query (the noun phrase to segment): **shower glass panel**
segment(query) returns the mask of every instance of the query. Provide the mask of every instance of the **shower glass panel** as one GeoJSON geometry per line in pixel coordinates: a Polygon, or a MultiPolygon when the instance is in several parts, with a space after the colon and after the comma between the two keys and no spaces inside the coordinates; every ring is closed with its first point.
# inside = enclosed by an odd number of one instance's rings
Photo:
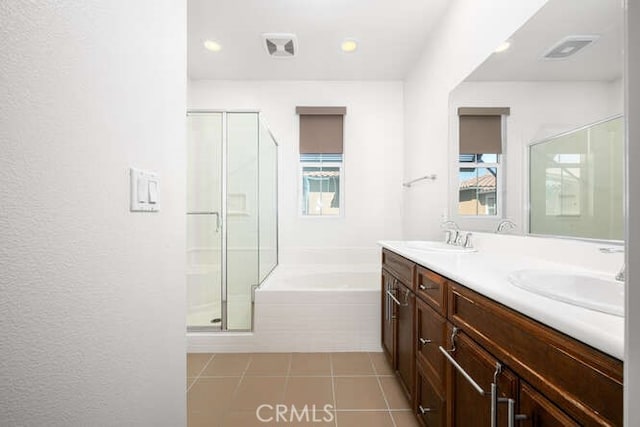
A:
{"type": "Polygon", "coordinates": [[[221,221],[222,193],[222,165],[223,117],[222,113],[206,114],[189,114],[187,158],[187,295],[188,302],[187,324],[192,327],[220,327],[222,316],[221,291],[222,243],[221,221]]]}
{"type": "Polygon", "coordinates": [[[259,225],[259,280],[261,283],[277,264],[277,249],[278,245],[277,234],[277,145],[268,128],[261,122],[260,127],[259,150],[259,202],[260,206],[259,225]]]}
{"type": "Polygon", "coordinates": [[[228,329],[239,330],[251,330],[252,287],[259,285],[258,246],[258,154],[259,122],[257,113],[227,113],[227,120],[227,211],[227,297],[228,329]]]}
{"type": "Polygon", "coordinates": [[[253,292],[277,264],[277,144],[266,126],[261,122],[259,114],[254,112],[189,112],[188,117],[188,143],[187,238],[188,266],[187,291],[189,303],[187,325],[189,330],[218,330],[245,331],[252,330],[253,292]]]}
{"type": "Polygon", "coordinates": [[[624,231],[623,210],[624,156],[624,123],[622,117],[616,117],[529,145],[530,173],[530,232],[534,234],[557,235],[606,240],[622,240],[624,231]]]}

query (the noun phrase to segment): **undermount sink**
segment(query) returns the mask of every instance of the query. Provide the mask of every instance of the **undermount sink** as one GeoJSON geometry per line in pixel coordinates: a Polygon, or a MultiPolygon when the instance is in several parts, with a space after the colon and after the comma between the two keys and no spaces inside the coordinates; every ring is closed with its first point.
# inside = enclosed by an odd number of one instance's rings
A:
{"type": "Polygon", "coordinates": [[[531,292],[553,299],[577,306],[622,317],[624,316],[624,283],[612,279],[585,273],[578,273],[547,270],[519,270],[509,274],[508,279],[511,284],[531,292]]]}
{"type": "Polygon", "coordinates": [[[405,245],[409,248],[423,251],[438,252],[466,253],[473,252],[477,252],[477,249],[473,248],[466,248],[461,246],[457,246],[438,241],[408,241],[405,245]]]}

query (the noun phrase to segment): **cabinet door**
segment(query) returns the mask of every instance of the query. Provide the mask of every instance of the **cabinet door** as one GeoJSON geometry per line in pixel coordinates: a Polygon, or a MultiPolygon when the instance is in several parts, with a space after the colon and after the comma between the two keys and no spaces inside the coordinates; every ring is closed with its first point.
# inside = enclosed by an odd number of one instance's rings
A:
{"type": "Polygon", "coordinates": [[[518,426],[523,427],[553,427],[560,426],[567,427],[580,426],[576,422],[551,402],[526,383],[522,382],[519,395],[520,399],[520,409],[519,413],[527,417],[519,422],[518,426]]]}
{"type": "Polygon", "coordinates": [[[419,298],[416,298],[416,356],[417,362],[423,364],[425,372],[440,389],[444,389],[445,381],[445,370],[446,364],[445,358],[439,350],[440,346],[446,347],[448,339],[447,334],[447,321],[433,309],[419,298]]]}
{"type": "Polygon", "coordinates": [[[397,287],[398,290],[397,297],[399,304],[396,303],[397,307],[397,327],[396,331],[397,335],[397,348],[396,352],[397,362],[397,372],[400,380],[410,401],[412,402],[413,392],[415,364],[414,341],[414,318],[415,296],[411,290],[401,282],[398,282],[397,287]]]}
{"type": "Polygon", "coordinates": [[[396,371],[395,344],[396,312],[397,312],[396,305],[393,300],[388,294],[395,295],[396,291],[394,284],[394,278],[386,271],[382,269],[382,310],[381,341],[383,350],[393,370],[396,371]]]}
{"type": "MultiPolygon", "coordinates": [[[[458,332],[455,341],[455,351],[450,352],[457,363],[483,390],[484,395],[480,394],[478,390],[472,386],[468,379],[450,363],[450,373],[451,377],[448,402],[451,406],[450,411],[452,418],[452,425],[458,427],[491,426],[491,402],[490,393],[498,361],[462,332],[458,332]]],[[[498,396],[515,399],[517,391],[517,377],[502,366],[498,377],[498,396]]],[[[498,426],[508,426],[508,405],[500,402],[497,407],[498,426]]]]}
{"type": "Polygon", "coordinates": [[[417,377],[415,395],[416,395],[415,412],[424,426],[429,427],[445,427],[446,423],[446,409],[445,396],[441,393],[439,386],[434,386],[429,379],[429,375],[424,372],[418,362],[416,369],[416,375],[417,377]]]}

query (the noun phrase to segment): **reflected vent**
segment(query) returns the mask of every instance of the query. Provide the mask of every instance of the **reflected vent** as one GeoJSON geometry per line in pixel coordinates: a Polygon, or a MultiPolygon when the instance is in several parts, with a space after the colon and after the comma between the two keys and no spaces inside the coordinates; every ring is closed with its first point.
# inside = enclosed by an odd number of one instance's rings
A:
{"type": "Polygon", "coordinates": [[[596,35],[587,35],[585,36],[570,36],[563,39],[546,52],[543,57],[544,59],[557,60],[568,58],[590,45],[600,37],[596,35]]]}
{"type": "Polygon", "coordinates": [[[297,53],[298,48],[297,43],[297,38],[294,34],[276,33],[267,33],[263,34],[264,44],[266,50],[269,55],[276,58],[289,58],[294,57],[297,53]]]}

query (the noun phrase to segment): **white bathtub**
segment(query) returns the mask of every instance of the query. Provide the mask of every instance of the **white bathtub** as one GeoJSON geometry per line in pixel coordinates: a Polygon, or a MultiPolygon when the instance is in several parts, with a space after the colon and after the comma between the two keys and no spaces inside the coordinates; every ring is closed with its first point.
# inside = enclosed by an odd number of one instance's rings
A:
{"type": "Polygon", "coordinates": [[[249,351],[278,352],[381,351],[380,340],[380,264],[332,265],[313,265],[279,265],[255,292],[254,319],[254,332],[245,334],[221,333],[213,337],[195,334],[188,337],[189,351],[216,351],[220,352],[249,351]]]}

